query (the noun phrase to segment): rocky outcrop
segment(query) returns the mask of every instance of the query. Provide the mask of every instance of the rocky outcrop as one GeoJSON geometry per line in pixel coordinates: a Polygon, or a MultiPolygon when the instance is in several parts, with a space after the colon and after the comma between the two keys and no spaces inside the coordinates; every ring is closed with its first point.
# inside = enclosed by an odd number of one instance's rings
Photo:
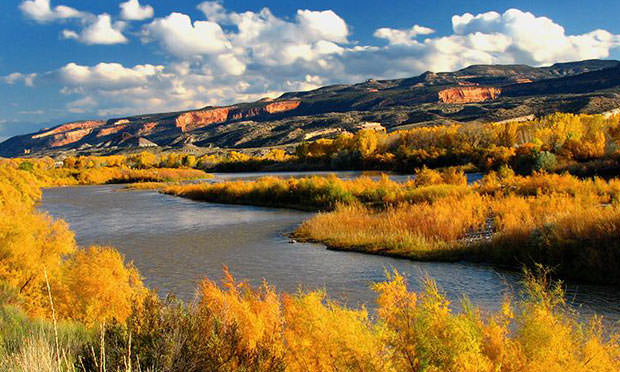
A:
{"type": "Polygon", "coordinates": [[[445,89],[438,92],[438,96],[439,102],[456,104],[482,102],[493,100],[500,96],[502,91],[501,88],[491,87],[483,87],[466,86],[462,87],[458,87],[445,89]]]}
{"type": "Polygon", "coordinates": [[[187,112],[179,115],[176,119],[175,126],[185,133],[186,132],[201,128],[216,123],[221,123],[234,120],[242,120],[262,115],[268,115],[290,111],[296,109],[300,104],[300,100],[287,100],[272,102],[265,105],[242,108],[234,106],[206,109],[197,111],[187,112]]]}
{"type": "Polygon", "coordinates": [[[99,121],[89,120],[87,121],[82,121],[63,124],[52,129],[44,132],[33,135],[31,138],[36,139],[58,134],[67,132],[75,130],[92,129],[104,125],[106,121],[99,121]]]}
{"type": "Polygon", "coordinates": [[[286,101],[280,101],[271,103],[265,106],[265,111],[270,114],[278,113],[283,112],[290,111],[296,109],[300,104],[300,100],[290,100],[286,101]]]}
{"type": "Polygon", "coordinates": [[[83,129],[77,129],[53,135],[52,139],[48,143],[50,147],[59,147],[74,143],[79,141],[86,136],[91,133],[93,129],[89,128],[85,128],[83,129]]]}
{"type": "Polygon", "coordinates": [[[155,128],[159,125],[157,122],[146,122],[140,126],[136,134],[141,136],[151,134],[155,128]]]}
{"type": "Polygon", "coordinates": [[[229,118],[229,120],[242,120],[250,117],[254,117],[260,115],[263,111],[261,107],[252,107],[244,109],[233,108],[230,113],[229,118]]]}
{"type": "Polygon", "coordinates": [[[175,125],[178,128],[183,132],[187,132],[193,130],[215,123],[221,123],[228,120],[228,115],[230,111],[230,107],[222,107],[224,108],[203,109],[205,110],[194,111],[181,114],[176,118],[175,125]]]}
{"type": "Polygon", "coordinates": [[[107,136],[113,134],[115,134],[124,130],[129,126],[126,125],[115,125],[115,126],[104,128],[101,129],[97,132],[96,137],[102,137],[107,136]]]}
{"type": "Polygon", "coordinates": [[[243,120],[252,118],[263,115],[269,115],[273,114],[286,112],[291,111],[299,107],[301,102],[298,100],[284,100],[282,101],[276,101],[268,104],[264,106],[255,106],[247,108],[233,108],[230,113],[229,120],[243,120]]]}

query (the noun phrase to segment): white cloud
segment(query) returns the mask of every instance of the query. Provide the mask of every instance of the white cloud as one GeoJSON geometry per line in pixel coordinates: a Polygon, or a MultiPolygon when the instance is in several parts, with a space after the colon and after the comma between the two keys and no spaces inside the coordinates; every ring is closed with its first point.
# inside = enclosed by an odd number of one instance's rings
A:
{"type": "Polygon", "coordinates": [[[78,19],[83,28],[79,32],[69,29],[65,29],[61,32],[61,36],[66,39],[74,39],[87,45],[100,44],[108,45],[112,44],[127,43],[128,39],[124,36],[122,32],[125,27],[125,23],[121,21],[113,22],[111,16],[105,13],[99,15],[95,15],[88,12],[84,12],[67,6],[61,5],[52,8],[50,4],[50,0],[26,0],[21,3],[19,7],[26,16],[40,23],[66,20],[71,18],[78,19]]]}
{"type": "Polygon", "coordinates": [[[97,16],[95,20],[87,26],[78,34],[77,32],[70,30],[62,30],[62,37],[69,39],[75,39],[85,44],[98,44],[109,45],[114,44],[127,43],[128,39],[123,35],[122,31],[126,23],[119,21],[112,24],[110,15],[104,13],[97,16]]]}
{"type": "Polygon", "coordinates": [[[130,0],[119,5],[121,9],[121,17],[126,20],[138,20],[136,21],[152,18],[154,13],[153,7],[149,5],[141,6],[138,0],[130,0]]]}
{"type": "Polygon", "coordinates": [[[344,20],[331,10],[321,11],[299,10],[297,12],[297,20],[304,33],[309,34],[313,34],[317,40],[324,40],[343,43],[347,43],[348,28],[344,20]]]}
{"type": "Polygon", "coordinates": [[[467,13],[453,16],[452,22],[455,35],[469,35],[477,33],[488,35],[501,35],[511,38],[511,43],[507,51],[513,58],[521,63],[527,63],[537,65],[578,59],[604,58],[609,56],[609,49],[618,46],[620,39],[606,31],[598,30],[581,35],[567,36],[563,27],[555,23],[547,17],[537,17],[531,13],[515,9],[510,9],[502,14],[495,12],[490,12],[474,15],[467,13]]]}
{"type": "Polygon", "coordinates": [[[38,76],[36,73],[24,74],[17,72],[15,72],[5,76],[0,77],[1,80],[8,84],[12,85],[18,82],[22,82],[26,86],[30,87],[34,86],[34,79],[38,76]]]}
{"type": "MultiPolygon", "coordinates": [[[[115,63],[102,63],[91,66],[70,63],[53,72],[45,74],[47,81],[55,79],[71,111],[89,114],[111,115],[176,110],[254,100],[268,95],[275,96],[284,91],[314,89],[327,84],[358,82],[370,78],[393,78],[413,76],[425,71],[452,71],[473,64],[521,63],[544,65],[562,61],[607,57],[612,49],[620,46],[620,36],[601,30],[575,35],[567,35],[563,27],[550,19],[514,9],[501,13],[493,12],[457,15],[452,18],[453,31],[439,36],[430,28],[417,25],[405,29],[381,28],[375,31],[376,44],[358,44],[345,21],[332,11],[298,10],[292,18],[277,17],[267,8],[258,11],[232,12],[225,9],[222,3],[210,1],[197,5],[206,18],[192,20],[187,14],[177,13],[154,19],[142,27],[143,43],[153,43],[172,58],[166,65],[145,64],[131,67],[115,63]]],[[[77,39],[83,42],[125,42],[122,23],[115,22],[106,14],[101,28],[95,27],[95,18],[82,21],[85,28],[79,32],[68,30],[63,32],[64,37],[77,39]],[[94,37],[94,35],[115,35],[114,37],[94,37]]],[[[17,73],[0,78],[7,83],[38,81],[36,74],[31,77],[17,73]]]]}
{"type": "Polygon", "coordinates": [[[50,0],[27,0],[20,3],[19,7],[25,16],[36,21],[41,23],[70,18],[82,18],[88,15],[87,13],[79,11],[73,8],[67,6],[61,5],[52,8],[50,4],[50,0]]]}
{"type": "Polygon", "coordinates": [[[410,29],[406,30],[402,30],[387,28],[380,28],[375,31],[374,36],[378,38],[385,39],[391,44],[396,45],[402,44],[403,45],[412,45],[418,42],[414,39],[420,35],[428,35],[436,32],[431,28],[415,25],[410,29]]]}
{"type": "Polygon", "coordinates": [[[211,61],[216,65],[224,66],[219,61],[226,59],[233,61],[233,68],[223,68],[225,73],[237,74],[246,69],[248,63],[261,64],[272,66],[293,64],[297,61],[317,61],[325,55],[342,53],[343,49],[339,44],[348,42],[349,31],[346,22],[331,10],[321,11],[299,10],[293,22],[286,21],[273,15],[269,9],[265,8],[258,12],[227,12],[220,2],[210,1],[199,4],[197,8],[203,12],[208,21],[192,21],[189,16],[179,13],[173,13],[166,17],[156,19],[144,29],[145,41],[158,41],[168,52],[182,59],[193,59],[204,57],[206,61],[211,61]],[[227,33],[222,26],[227,26],[227,33]]]}
{"type": "Polygon", "coordinates": [[[217,57],[217,62],[220,68],[226,72],[231,75],[238,76],[243,74],[246,69],[246,65],[237,59],[237,57],[233,54],[222,54],[217,57]]]}
{"type": "Polygon", "coordinates": [[[218,22],[224,21],[228,18],[227,13],[221,2],[217,1],[206,1],[201,3],[196,7],[204,13],[208,20],[218,22]]]}
{"type": "Polygon", "coordinates": [[[209,21],[198,21],[192,22],[189,16],[179,13],[173,13],[164,18],[159,18],[155,20],[145,28],[145,36],[159,41],[162,46],[171,53],[179,57],[195,57],[203,54],[218,53],[231,47],[220,25],[217,23],[209,21]]]}
{"type": "Polygon", "coordinates": [[[61,34],[64,39],[74,39],[78,40],[80,37],[79,35],[76,31],[65,29],[63,30],[62,30],[61,34]]]}
{"type": "Polygon", "coordinates": [[[147,84],[150,79],[162,73],[164,66],[158,65],[139,65],[129,68],[117,63],[100,63],[94,66],[85,66],[74,63],[68,63],[57,72],[62,83],[74,86],[93,87],[104,89],[119,89],[147,84]]]}

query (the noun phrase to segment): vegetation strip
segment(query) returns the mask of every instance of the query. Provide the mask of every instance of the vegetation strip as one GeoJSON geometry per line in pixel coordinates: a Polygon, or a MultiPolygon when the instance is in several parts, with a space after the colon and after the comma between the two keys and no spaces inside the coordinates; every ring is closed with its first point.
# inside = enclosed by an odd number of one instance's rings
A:
{"type": "Polygon", "coordinates": [[[474,185],[467,186],[463,171],[450,168],[440,172],[427,169],[420,170],[413,181],[397,183],[384,176],[378,180],[363,177],[355,180],[341,180],[334,176],[284,179],[269,177],[249,182],[241,181],[170,186],[163,189],[164,193],[210,202],[261,205],[323,211],[303,223],[294,233],[295,240],[322,242],[332,249],[347,250],[421,260],[436,260],[447,261],[464,260],[488,262],[515,269],[524,264],[531,266],[541,263],[555,268],[558,275],[567,278],[596,283],[619,284],[620,246],[620,180],[605,181],[601,179],[583,180],[567,174],[563,175],[536,173],[531,176],[517,176],[507,167],[491,173],[474,185]]]}

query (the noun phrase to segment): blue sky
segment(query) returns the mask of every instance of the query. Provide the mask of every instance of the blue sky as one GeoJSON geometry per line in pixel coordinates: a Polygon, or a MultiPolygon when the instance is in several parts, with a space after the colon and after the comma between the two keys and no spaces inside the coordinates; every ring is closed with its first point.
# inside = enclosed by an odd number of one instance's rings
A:
{"type": "Polygon", "coordinates": [[[325,84],[360,81],[369,78],[392,78],[416,75],[427,70],[438,71],[453,70],[477,63],[522,63],[537,65],[590,58],[620,58],[620,25],[617,21],[620,2],[605,0],[580,1],[576,0],[552,1],[383,1],[343,0],[321,1],[268,1],[132,0],[99,1],[69,0],[5,0],[0,3],[0,94],[4,103],[0,108],[0,139],[73,120],[114,117],[147,112],[169,111],[258,99],[264,96],[276,96],[284,91],[312,89],[325,84]]]}

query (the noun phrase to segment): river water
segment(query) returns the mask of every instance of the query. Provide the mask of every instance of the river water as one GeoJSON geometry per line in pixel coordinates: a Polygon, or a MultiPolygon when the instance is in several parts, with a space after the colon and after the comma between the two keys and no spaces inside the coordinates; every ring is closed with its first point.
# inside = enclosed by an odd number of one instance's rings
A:
{"type": "MultiPolygon", "coordinates": [[[[205,277],[215,280],[222,279],[222,266],[226,265],[234,276],[256,285],[264,279],[279,290],[293,292],[299,290],[325,289],[330,297],[350,306],[365,304],[372,309],[375,296],[369,287],[371,283],[384,280],[386,270],[395,269],[408,276],[412,290],[421,290],[426,275],[434,279],[453,303],[458,303],[464,295],[484,311],[498,310],[505,296],[520,293],[519,274],[501,271],[487,265],[464,263],[428,263],[348,252],[329,251],[319,244],[293,243],[283,234],[293,231],[298,224],[310,217],[311,213],[290,210],[198,202],[149,191],[125,191],[118,185],[45,188],[40,209],[69,222],[79,244],[84,246],[93,244],[114,246],[139,269],[149,287],[158,289],[161,295],[171,292],[186,300],[193,299],[197,284],[205,277]]],[[[620,290],[616,287],[566,284],[568,301],[586,316],[595,312],[604,316],[608,325],[620,321],[620,290]]],[[[226,179],[253,179],[257,174],[217,175],[215,181],[226,179]]],[[[340,176],[350,178],[358,176],[356,172],[343,172],[340,176]]],[[[399,181],[407,176],[395,176],[399,181]]]]}

